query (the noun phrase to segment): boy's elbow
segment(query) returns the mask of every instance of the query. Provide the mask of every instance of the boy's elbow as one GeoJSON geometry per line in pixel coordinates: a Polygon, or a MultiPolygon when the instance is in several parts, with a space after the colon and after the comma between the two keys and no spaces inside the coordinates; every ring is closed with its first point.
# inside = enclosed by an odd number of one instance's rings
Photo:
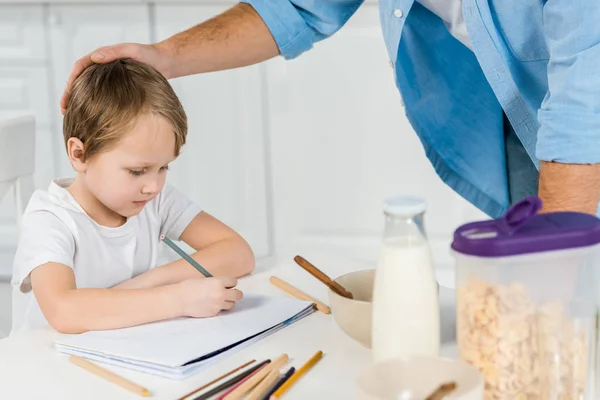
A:
{"type": "Polygon", "coordinates": [[[44,315],[50,326],[59,333],[66,334],[79,334],[87,331],[81,324],[81,317],[75,317],[71,311],[70,313],[69,306],[66,300],[63,299],[58,301],[49,309],[45,310],[44,315]]]}
{"type": "Polygon", "coordinates": [[[86,332],[86,330],[67,320],[59,318],[51,321],[49,321],[50,326],[59,333],[64,334],[78,334],[86,332]]]}
{"type": "Polygon", "coordinates": [[[256,263],[255,256],[253,251],[249,244],[243,239],[241,239],[241,248],[239,252],[239,258],[238,278],[250,274],[254,271],[256,263]]]}

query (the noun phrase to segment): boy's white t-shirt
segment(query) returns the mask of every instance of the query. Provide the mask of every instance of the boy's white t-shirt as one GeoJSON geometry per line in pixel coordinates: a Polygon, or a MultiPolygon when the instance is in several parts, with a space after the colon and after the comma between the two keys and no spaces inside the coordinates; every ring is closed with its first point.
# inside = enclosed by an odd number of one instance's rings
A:
{"type": "Polygon", "coordinates": [[[43,315],[28,282],[30,273],[37,267],[49,262],[61,263],[73,269],[78,288],[109,288],[156,267],[159,255],[160,235],[164,234],[172,240],[178,240],[184,230],[201,209],[173,187],[166,184],[161,193],[146,205],[139,215],[129,218],[124,225],[116,228],[103,227],[89,217],[66,188],[72,183],[71,179],[52,181],[47,191],[39,190],[34,193],[24,213],[19,242],[13,265],[12,290],[12,334],[49,324],[43,315]]]}

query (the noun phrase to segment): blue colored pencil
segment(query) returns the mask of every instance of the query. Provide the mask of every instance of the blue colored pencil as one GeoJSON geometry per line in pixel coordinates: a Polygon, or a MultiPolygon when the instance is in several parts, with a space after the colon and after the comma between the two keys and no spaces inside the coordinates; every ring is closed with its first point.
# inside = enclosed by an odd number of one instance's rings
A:
{"type": "Polygon", "coordinates": [[[269,400],[272,394],[281,386],[292,376],[295,371],[295,367],[291,367],[276,383],[262,399],[263,400],[269,400]]]}
{"type": "Polygon", "coordinates": [[[211,274],[179,247],[167,237],[164,234],[160,236],[160,239],[176,252],[196,269],[201,272],[206,278],[214,276],[211,274]]]}

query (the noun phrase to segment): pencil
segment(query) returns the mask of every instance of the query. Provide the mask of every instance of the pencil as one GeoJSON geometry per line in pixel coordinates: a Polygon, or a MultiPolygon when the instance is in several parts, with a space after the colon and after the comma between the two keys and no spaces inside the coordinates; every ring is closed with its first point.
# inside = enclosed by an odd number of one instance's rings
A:
{"type": "Polygon", "coordinates": [[[262,368],[271,362],[269,358],[230,379],[222,384],[193,399],[196,400],[206,400],[238,383],[262,368]]]}
{"type": "Polygon", "coordinates": [[[243,398],[245,394],[253,388],[269,374],[273,370],[279,370],[288,360],[288,354],[283,354],[275,360],[266,367],[224,398],[224,400],[238,400],[243,398]]]}
{"type": "Polygon", "coordinates": [[[273,285],[277,287],[300,300],[309,301],[315,304],[316,308],[320,311],[326,314],[330,314],[331,312],[330,308],[325,304],[319,301],[305,293],[296,288],[288,283],[274,276],[270,276],[270,281],[273,285]]]}
{"type": "Polygon", "coordinates": [[[328,276],[320,270],[315,266],[302,257],[298,255],[294,257],[294,261],[301,267],[323,283],[329,288],[340,296],[349,298],[353,299],[352,293],[348,291],[342,286],[338,283],[334,281],[328,276]]]}
{"type": "Polygon", "coordinates": [[[302,376],[322,357],[323,353],[322,351],[318,351],[297,371],[272,395],[271,394],[270,400],[277,400],[302,376]]]}
{"type": "Polygon", "coordinates": [[[228,395],[235,390],[244,383],[258,373],[264,368],[266,368],[266,365],[264,365],[234,385],[232,386],[220,395],[214,400],[222,400],[228,395]]]}
{"type": "Polygon", "coordinates": [[[269,400],[271,395],[289,379],[295,371],[295,367],[290,367],[288,371],[284,374],[284,376],[279,379],[276,383],[265,395],[262,399],[263,400],[269,400]]]}
{"type": "Polygon", "coordinates": [[[197,393],[202,390],[203,390],[216,383],[231,375],[240,370],[255,362],[257,360],[252,360],[240,366],[217,378],[209,382],[195,390],[183,396],[176,400],[183,400],[192,395],[197,393]]]}
{"type": "Polygon", "coordinates": [[[278,369],[274,369],[250,392],[246,398],[246,400],[257,400],[262,399],[266,393],[268,393],[270,389],[278,380],[280,376],[280,372],[278,369]]]}
{"type": "Polygon", "coordinates": [[[160,236],[160,239],[189,263],[206,277],[211,277],[214,276],[205,269],[196,261],[172,241],[167,237],[164,234],[160,236]]]}
{"type": "Polygon", "coordinates": [[[69,359],[72,363],[98,376],[139,395],[146,397],[150,396],[150,392],[145,388],[134,383],[85,359],[74,355],[71,355],[69,359]]]}

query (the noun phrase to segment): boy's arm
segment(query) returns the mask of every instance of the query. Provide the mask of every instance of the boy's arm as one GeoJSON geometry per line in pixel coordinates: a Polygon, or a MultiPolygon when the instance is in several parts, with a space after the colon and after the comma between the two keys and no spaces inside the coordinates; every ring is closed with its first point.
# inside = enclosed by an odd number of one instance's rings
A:
{"type": "Polygon", "coordinates": [[[33,270],[31,274],[31,282],[35,297],[45,318],[53,328],[62,333],[80,333],[91,330],[115,329],[182,316],[203,317],[215,315],[221,310],[231,308],[241,297],[241,293],[234,290],[227,290],[226,286],[235,284],[235,279],[190,280],[182,284],[170,285],[147,289],[127,290],[92,288],[77,289],[75,282],[75,277],[72,268],[58,263],[46,263],[33,270]]]}
{"type": "MultiPolygon", "coordinates": [[[[254,255],[249,245],[239,234],[222,222],[205,212],[200,212],[193,219],[183,232],[180,239],[197,251],[190,256],[215,276],[224,276],[241,277],[252,272],[255,265],[254,255]]],[[[201,273],[182,258],[168,264],[154,268],[130,280],[124,282],[114,287],[116,289],[132,289],[149,288],[177,283],[189,279],[202,277],[201,273]]]]}
{"type": "Polygon", "coordinates": [[[79,333],[89,330],[95,330],[125,327],[179,316],[180,312],[176,297],[172,296],[173,288],[168,286],[151,289],[133,291],[109,289],[76,289],[74,271],[68,266],[57,263],[47,263],[33,270],[31,274],[31,282],[33,291],[42,312],[52,327],[63,333],[79,333]]]}

